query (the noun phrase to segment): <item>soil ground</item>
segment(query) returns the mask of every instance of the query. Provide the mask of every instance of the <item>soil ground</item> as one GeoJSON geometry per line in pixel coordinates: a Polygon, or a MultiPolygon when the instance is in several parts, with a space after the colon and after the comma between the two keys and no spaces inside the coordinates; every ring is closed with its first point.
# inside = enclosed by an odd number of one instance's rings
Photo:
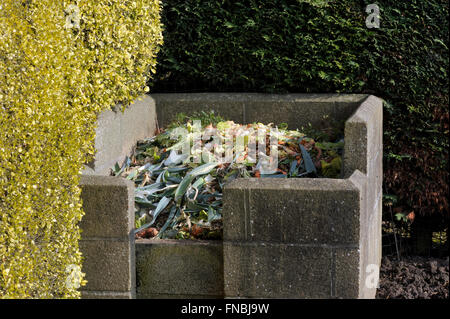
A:
{"type": "Polygon", "coordinates": [[[444,259],[428,258],[414,256],[412,257],[404,257],[399,261],[394,257],[384,257],[382,261],[380,276],[380,286],[377,291],[377,299],[449,299],[449,258],[444,259]]]}

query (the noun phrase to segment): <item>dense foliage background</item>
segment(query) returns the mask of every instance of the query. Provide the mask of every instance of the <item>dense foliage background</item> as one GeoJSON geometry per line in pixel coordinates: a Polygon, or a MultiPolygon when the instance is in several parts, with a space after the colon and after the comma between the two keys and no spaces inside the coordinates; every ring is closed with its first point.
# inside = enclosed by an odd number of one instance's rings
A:
{"type": "Polygon", "coordinates": [[[434,216],[425,220],[436,229],[448,223],[449,209],[447,196],[449,191],[448,156],[449,133],[448,98],[449,33],[448,28],[449,4],[447,0],[376,1],[380,8],[381,24],[380,29],[368,29],[365,24],[367,5],[374,1],[341,0],[327,1],[250,0],[238,1],[163,0],[163,17],[165,44],[158,57],[157,79],[152,88],[153,92],[229,91],[286,92],[327,92],[370,93],[385,99],[384,126],[384,182],[385,204],[394,208],[394,212],[406,215],[413,211],[418,222],[421,216],[434,216]]]}
{"type": "Polygon", "coordinates": [[[0,6],[0,298],[72,298],[81,296],[78,288],[83,282],[81,264],[82,258],[78,245],[80,234],[78,224],[83,215],[80,195],[79,176],[84,164],[94,152],[95,125],[98,113],[121,101],[125,106],[145,91],[146,82],[154,71],[158,49],[162,41],[159,0],[89,0],[67,1],[41,0],[1,0],[0,6]]]}

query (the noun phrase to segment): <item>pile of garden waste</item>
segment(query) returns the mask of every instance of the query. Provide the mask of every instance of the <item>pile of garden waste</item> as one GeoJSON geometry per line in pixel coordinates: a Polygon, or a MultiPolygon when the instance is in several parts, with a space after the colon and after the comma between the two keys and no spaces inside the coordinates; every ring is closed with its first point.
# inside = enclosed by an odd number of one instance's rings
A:
{"type": "Polygon", "coordinates": [[[131,180],[135,183],[135,214],[136,238],[209,239],[222,239],[222,194],[224,185],[237,178],[280,178],[319,177],[338,178],[341,170],[341,157],[344,143],[341,135],[332,142],[325,141],[323,136],[331,137],[325,134],[315,134],[316,140],[297,130],[288,130],[285,124],[278,125],[257,123],[241,125],[230,121],[225,121],[219,116],[202,112],[189,117],[183,114],[177,115],[177,119],[164,130],[159,130],[156,135],[138,142],[131,156],[126,158],[122,165],[116,164],[111,174],[131,180]],[[278,155],[278,165],[275,172],[268,174],[262,169],[261,160],[268,156],[258,153],[259,159],[251,158],[253,148],[252,139],[244,137],[244,147],[237,148],[233,143],[232,161],[226,162],[213,151],[218,147],[217,139],[196,140],[191,138],[200,132],[201,136],[208,130],[216,132],[216,136],[223,138],[229,134],[240,136],[247,134],[252,129],[266,132],[266,154],[270,154],[269,134],[276,132],[278,155]],[[193,151],[183,154],[180,149],[187,138],[191,146],[195,140],[197,145],[207,156],[200,156],[193,151]],[[181,137],[175,138],[173,132],[180,127],[186,131],[181,137]]]}

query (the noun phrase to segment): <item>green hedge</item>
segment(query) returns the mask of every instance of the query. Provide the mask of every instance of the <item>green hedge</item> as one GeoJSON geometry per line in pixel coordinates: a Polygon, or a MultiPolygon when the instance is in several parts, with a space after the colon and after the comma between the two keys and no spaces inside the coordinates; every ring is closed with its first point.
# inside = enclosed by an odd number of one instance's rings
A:
{"type": "Polygon", "coordinates": [[[367,29],[365,6],[375,1],[338,0],[332,1],[291,1],[285,0],[249,1],[235,1],[163,0],[163,19],[165,44],[158,58],[157,77],[152,90],[159,92],[228,91],[287,92],[337,92],[374,94],[386,100],[384,125],[385,135],[384,191],[387,199],[394,201],[399,210],[408,213],[412,210],[420,214],[438,213],[448,217],[448,106],[448,16],[449,2],[444,0],[376,1],[380,8],[381,29],[367,29]]]}
{"type": "Polygon", "coordinates": [[[78,286],[84,283],[81,265],[82,257],[78,247],[80,232],[78,224],[83,214],[80,196],[79,173],[94,151],[95,122],[98,112],[122,101],[126,105],[145,90],[147,81],[155,69],[157,51],[162,39],[158,0],[89,0],[69,1],[39,0],[2,0],[0,4],[0,251],[0,298],[68,298],[79,297],[78,286]]]}

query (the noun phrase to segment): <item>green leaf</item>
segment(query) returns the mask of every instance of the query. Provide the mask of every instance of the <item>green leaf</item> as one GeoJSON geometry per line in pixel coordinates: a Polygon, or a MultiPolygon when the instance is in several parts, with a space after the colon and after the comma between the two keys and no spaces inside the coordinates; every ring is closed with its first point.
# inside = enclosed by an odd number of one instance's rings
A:
{"type": "Polygon", "coordinates": [[[222,218],[221,214],[219,213],[210,206],[208,208],[208,222],[213,222],[211,221],[217,220],[222,218]]]}
{"type": "Polygon", "coordinates": [[[398,213],[394,215],[396,216],[394,217],[396,217],[398,221],[402,220],[406,220],[406,215],[402,213],[398,213]]]}
{"type": "Polygon", "coordinates": [[[436,38],[433,40],[437,43],[441,44],[444,48],[448,50],[448,48],[446,44],[441,40],[437,38],[436,38]]]}
{"type": "Polygon", "coordinates": [[[197,188],[197,189],[201,187],[205,184],[205,179],[203,178],[198,178],[192,186],[193,187],[197,188]]]}
{"type": "Polygon", "coordinates": [[[180,209],[175,206],[173,206],[172,209],[171,209],[167,220],[160,230],[156,238],[161,238],[164,232],[172,221],[173,220],[176,213],[176,212],[180,209]]]}
{"type": "Polygon", "coordinates": [[[175,192],[174,198],[176,203],[179,203],[182,198],[186,192],[195,176],[189,174],[187,175],[186,175],[178,186],[175,192]]]}
{"type": "Polygon", "coordinates": [[[200,175],[204,175],[207,174],[219,164],[217,163],[212,162],[214,163],[210,163],[204,164],[196,168],[186,175],[181,182],[175,192],[175,202],[179,203],[189,187],[194,178],[200,175]]]}
{"type": "Polygon", "coordinates": [[[114,171],[113,169],[115,176],[117,176],[119,171],[120,171],[120,166],[116,161],[116,163],[114,167],[114,171]]]}
{"type": "Polygon", "coordinates": [[[152,202],[147,199],[142,197],[136,196],[135,199],[135,203],[139,205],[140,207],[153,208],[153,209],[156,208],[156,205],[152,202]]]}
{"type": "Polygon", "coordinates": [[[135,190],[136,194],[137,193],[141,191],[150,191],[155,189],[158,190],[163,186],[163,183],[156,183],[155,181],[155,183],[142,187],[137,187],[135,190]]]}
{"type": "Polygon", "coordinates": [[[313,172],[316,173],[316,168],[308,152],[302,144],[299,144],[304,162],[305,164],[305,168],[308,174],[313,172]]]}
{"type": "Polygon", "coordinates": [[[203,210],[202,209],[199,213],[198,219],[206,221],[209,221],[209,211],[208,209],[208,213],[203,210]]]}
{"type": "Polygon", "coordinates": [[[291,163],[290,169],[289,171],[289,175],[292,176],[296,175],[298,172],[297,164],[297,160],[293,160],[291,163]]]}
{"type": "Polygon", "coordinates": [[[133,171],[126,177],[126,179],[131,180],[132,180],[138,175],[138,171],[137,169],[133,171]]]}
{"type": "Polygon", "coordinates": [[[189,175],[191,175],[195,177],[201,175],[207,174],[213,169],[220,164],[216,162],[210,162],[212,163],[207,163],[197,167],[190,172],[189,175]]]}
{"type": "Polygon", "coordinates": [[[158,216],[167,206],[170,203],[171,199],[166,197],[163,197],[159,202],[154,212],[153,213],[152,221],[151,222],[146,224],[135,230],[135,234],[143,229],[150,227],[156,220],[158,216]]]}
{"type": "Polygon", "coordinates": [[[169,157],[164,161],[164,165],[167,166],[177,165],[177,164],[181,163],[189,157],[189,155],[185,154],[176,154],[178,153],[174,150],[171,150],[169,157]]]}
{"type": "Polygon", "coordinates": [[[232,28],[234,28],[238,26],[230,22],[225,22],[224,24],[227,28],[231,29],[232,28]]]}

